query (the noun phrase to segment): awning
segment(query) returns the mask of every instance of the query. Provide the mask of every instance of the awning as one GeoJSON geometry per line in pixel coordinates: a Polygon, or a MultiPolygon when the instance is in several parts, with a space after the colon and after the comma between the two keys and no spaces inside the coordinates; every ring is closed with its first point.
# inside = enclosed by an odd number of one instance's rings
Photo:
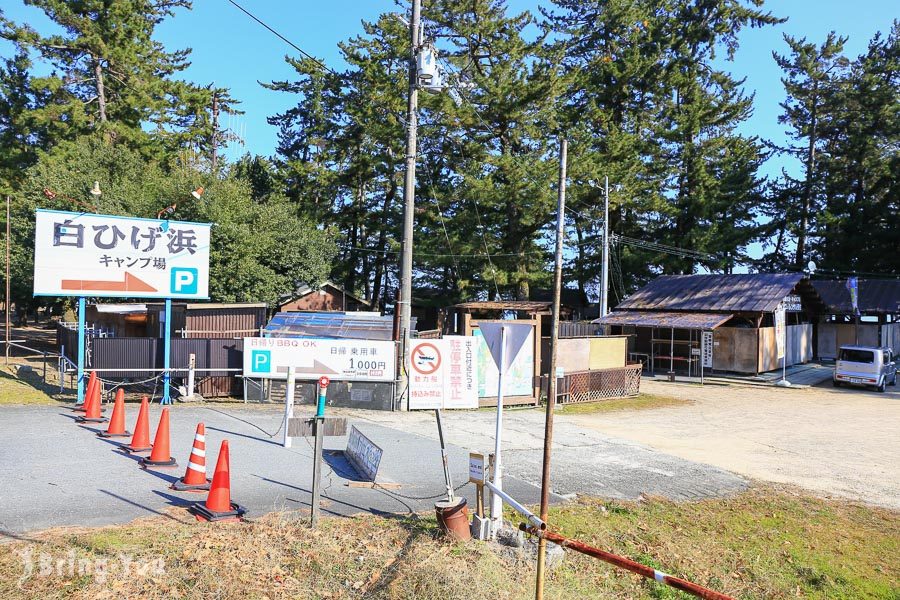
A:
{"type": "Polygon", "coordinates": [[[733,314],[697,312],[661,312],[639,311],[616,311],[593,321],[591,323],[610,325],[627,325],[649,327],[712,330],[726,322],[732,318],[733,314]]]}

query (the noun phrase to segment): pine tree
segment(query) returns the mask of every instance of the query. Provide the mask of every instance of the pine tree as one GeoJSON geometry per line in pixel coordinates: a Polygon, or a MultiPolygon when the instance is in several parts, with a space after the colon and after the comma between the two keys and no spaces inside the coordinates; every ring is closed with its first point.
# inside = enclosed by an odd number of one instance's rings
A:
{"type": "Polygon", "coordinates": [[[789,136],[793,144],[780,150],[786,155],[796,158],[803,166],[803,179],[798,179],[783,173],[785,193],[780,196],[788,202],[783,208],[783,226],[796,234],[795,268],[804,269],[807,257],[807,241],[819,226],[813,219],[823,205],[821,172],[819,165],[824,140],[829,136],[823,129],[823,125],[834,119],[836,84],[842,77],[848,60],[841,54],[846,39],[831,32],[823,43],[819,45],[785,35],[784,39],[791,53],[783,56],[773,51],[774,59],[784,72],[782,80],[788,98],[780,104],[784,111],[778,122],[789,126],[789,136]]]}
{"type": "Polygon", "coordinates": [[[208,143],[213,134],[201,113],[209,109],[214,93],[223,91],[179,81],[174,77],[188,66],[189,49],[168,52],[153,36],[156,26],[180,8],[190,8],[191,0],[79,0],[26,0],[26,4],[39,8],[63,30],[59,34],[43,35],[29,25],[19,25],[5,19],[0,20],[0,36],[13,42],[21,54],[44,61],[53,69],[50,75],[28,79],[31,102],[27,110],[27,121],[35,132],[41,132],[47,146],[94,131],[102,131],[107,140],[117,139],[158,159],[175,148],[187,146],[199,136],[208,143]]]}

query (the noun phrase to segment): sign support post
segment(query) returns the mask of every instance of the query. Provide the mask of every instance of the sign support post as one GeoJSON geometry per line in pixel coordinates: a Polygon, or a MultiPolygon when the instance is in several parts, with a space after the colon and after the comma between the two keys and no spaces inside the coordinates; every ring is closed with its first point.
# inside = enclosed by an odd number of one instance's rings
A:
{"type": "MultiPolygon", "coordinates": [[[[500,330],[500,339],[499,358],[497,410],[495,432],[495,441],[493,479],[494,485],[502,491],[502,471],[501,458],[503,403],[504,375],[506,370],[504,358],[506,338],[506,325],[501,325],[500,330]]],[[[497,494],[492,494],[491,503],[491,515],[492,523],[491,532],[492,538],[496,538],[497,534],[502,526],[502,498],[497,494]]]]}
{"type": "Polygon", "coordinates": [[[289,433],[289,421],[294,415],[295,378],[295,368],[291,366],[287,369],[285,399],[285,410],[283,426],[283,442],[282,444],[284,448],[290,448],[292,443],[289,433]]]}
{"type": "Polygon", "coordinates": [[[76,405],[82,405],[85,399],[84,378],[85,335],[85,319],[86,301],[84,296],[78,297],[78,338],[77,371],[77,396],[76,405]]]}
{"type": "Polygon", "coordinates": [[[163,358],[163,395],[161,400],[161,404],[165,405],[173,403],[170,396],[170,381],[171,377],[170,366],[171,342],[171,298],[166,298],[164,305],[165,320],[163,358]]]}
{"type": "Polygon", "coordinates": [[[323,455],[325,409],[327,387],[330,381],[324,376],[319,379],[318,386],[318,396],[317,411],[313,422],[314,444],[314,455],[311,512],[311,527],[315,529],[319,519],[321,495],[321,466],[323,455]]]}
{"type": "Polygon", "coordinates": [[[445,484],[447,491],[447,501],[452,503],[455,499],[453,485],[449,468],[449,461],[444,438],[441,414],[441,410],[439,409],[435,409],[435,413],[439,436],[439,439],[441,451],[445,484]]]}

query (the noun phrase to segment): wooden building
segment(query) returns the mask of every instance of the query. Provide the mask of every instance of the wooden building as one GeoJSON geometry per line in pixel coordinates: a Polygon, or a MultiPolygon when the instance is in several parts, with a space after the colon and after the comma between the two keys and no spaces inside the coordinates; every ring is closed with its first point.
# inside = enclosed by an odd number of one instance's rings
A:
{"type": "Polygon", "coordinates": [[[279,303],[278,312],[301,312],[332,311],[349,312],[370,311],[371,307],[368,302],[355,296],[342,288],[330,282],[325,282],[321,286],[313,287],[306,284],[302,285],[290,295],[283,297],[279,303]]]}
{"type": "Polygon", "coordinates": [[[836,358],[840,346],[855,344],[893,348],[896,353],[900,352],[900,279],[889,280],[859,279],[857,311],[853,308],[846,280],[828,281],[814,281],[813,285],[827,306],[817,323],[817,355],[822,358],[836,358]]]}
{"type": "Polygon", "coordinates": [[[648,369],[698,375],[704,358],[701,354],[704,333],[712,338],[707,361],[713,370],[740,373],[758,373],[774,370],[782,366],[776,350],[774,314],[781,303],[785,304],[787,337],[786,356],[787,365],[806,363],[814,357],[814,324],[826,306],[806,275],[789,273],[761,274],[701,275],[676,275],[659,277],[621,302],[611,314],[595,321],[608,327],[610,334],[629,335],[629,359],[642,361],[648,369]]]}

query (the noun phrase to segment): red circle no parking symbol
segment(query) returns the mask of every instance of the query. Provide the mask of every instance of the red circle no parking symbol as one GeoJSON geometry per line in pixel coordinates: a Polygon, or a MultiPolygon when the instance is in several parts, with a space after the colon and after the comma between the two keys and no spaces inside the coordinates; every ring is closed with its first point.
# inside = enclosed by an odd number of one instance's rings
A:
{"type": "Polygon", "coordinates": [[[441,356],[439,350],[434,344],[428,343],[421,343],[413,348],[411,359],[412,367],[419,373],[423,375],[430,375],[437,371],[441,363],[441,356]]]}

